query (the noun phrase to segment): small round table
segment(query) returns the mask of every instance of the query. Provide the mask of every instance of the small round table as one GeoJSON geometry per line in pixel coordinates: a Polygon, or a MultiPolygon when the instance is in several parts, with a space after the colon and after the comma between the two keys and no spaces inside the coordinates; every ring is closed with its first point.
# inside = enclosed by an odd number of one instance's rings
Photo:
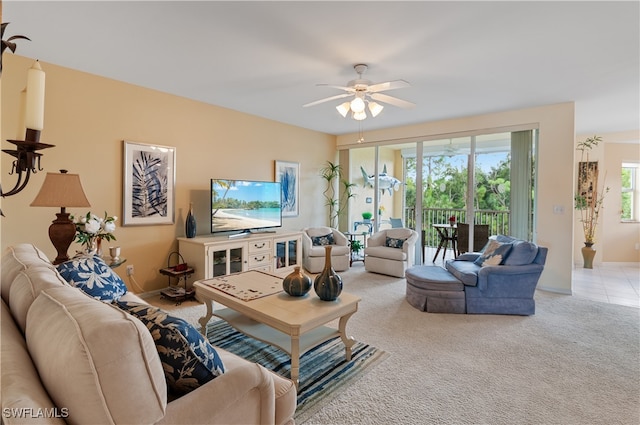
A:
{"type": "Polygon", "coordinates": [[[357,233],[353,232],[345,232],[344,234],[349,238],[350,254],[350,266],[352,266],[353,262],[358,261],[362,261],[364,264],[365,258],[364,253],[360,255],[353,251],[352,242],[356,241],[359,237],[363,237],[362,248],[363,251],[366,245],[366,240],[368,232],[357,233]]]}

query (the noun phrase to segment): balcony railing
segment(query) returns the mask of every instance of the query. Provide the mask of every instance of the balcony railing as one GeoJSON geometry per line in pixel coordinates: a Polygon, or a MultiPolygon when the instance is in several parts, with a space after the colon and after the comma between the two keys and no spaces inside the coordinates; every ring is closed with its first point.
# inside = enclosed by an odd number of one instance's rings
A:
{"type": "MultiPolygon", "coordinates": [[[[437,247],[440,240],[432,224],[443,223],[448,223],[451,216],[455,216],[457,222],[468,223],[472,220],[467,219],[466,210],[457,209],[435,208],[426,208],[422,210],[422,226],[426,233],[426,246],[437,247]]],[[[474,224],[489,224],[489,235],[502,234],[509,234],[509,223],[510,211],[498,210],[479,210],[474,213],[474,224]]],[[[410,228],[415,229],[416,215],[415,208],[405,208],[404,221],[410,228]]]]}

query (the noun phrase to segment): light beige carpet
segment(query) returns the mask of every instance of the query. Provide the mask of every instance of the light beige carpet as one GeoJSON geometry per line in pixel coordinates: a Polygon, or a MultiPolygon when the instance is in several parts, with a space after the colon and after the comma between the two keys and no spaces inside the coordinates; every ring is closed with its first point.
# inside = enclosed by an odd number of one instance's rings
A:
{"type": "MultiPolygon", "coordinates": [[[[365,272],[361,262],[342,274],[346,291],[362,296],[359,310],[349,321],[348,334],[388,352],[390,357],[331,399],[314,414],[300,422],[306,424],[487,424],[640,424],[640,309],[601,303],[540,291],[536,293],[537,310],[534,316],[453,315],[424,313],[413,308],[405,300],[405,280],[365,272]]],[[[193,321],[204,313],[204,307],[190,300],[177,311],[193,321]]],[[[174,304],[160,300],[161,307],[172,308],[174,304]]]]}

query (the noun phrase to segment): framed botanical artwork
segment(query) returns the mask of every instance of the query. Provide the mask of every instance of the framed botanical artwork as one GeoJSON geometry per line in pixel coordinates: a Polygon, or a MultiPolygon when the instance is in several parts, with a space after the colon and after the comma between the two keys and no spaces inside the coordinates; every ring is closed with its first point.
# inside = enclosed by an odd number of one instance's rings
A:
{"type": "Polygon", "coordinates": [[[598,161],[593,162],[579,162],[578,175],[578,185],[577,192],[589,206],[593,201],[595,192],[597,187],[598,173],[598,161]]]}
{"type": "Polygon", "coordinates": [[[282,216],[284,217],[299,216],[299,178],[300,168],[299,163],[295,162],[280,161],[276,160],[275,163],[275,181],[281,183],[282,216]]]}
{"type": "Polygon", "coordinates": [[[173,224],[175,220],[175,168],[176,160],[174,147],[155,145],[124,141],[123,212],[123,225],[142,225],[173,224]]]}

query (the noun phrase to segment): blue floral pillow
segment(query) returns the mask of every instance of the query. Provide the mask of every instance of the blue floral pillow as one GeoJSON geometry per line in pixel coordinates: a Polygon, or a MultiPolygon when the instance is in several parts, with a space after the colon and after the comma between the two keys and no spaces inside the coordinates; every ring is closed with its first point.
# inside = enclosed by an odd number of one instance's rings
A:
{"type": "Polygon", "coordinates": [[[400,239],[388,237],[386,237],[386,241],[385,245],[388,247],[396,248],[401,249],[403,248],[403,245],[406,240],[407,239],[400,239]]]}
{"type": "Polygon", "coordinates": [[[61,276],[71,285],[77,287],[92,297],[102,301],[110,302],[118,299],[128,291],[126,285],[122,280],[99,256],[79,256],[58,265],[57,269],[61,276]]]}
{"type": "Polygon", "coordinates": [[[487,266],[495,266],[503,264],[506,257],[510,250],[511,250],[512,244],[508,243],[501,243],[496,240],[490,239],[487,245],[484,249],[482,253],[474,262],[474,264],[484,267],[487,266]]]}
{"type": "Polygon", "coordinates": [[[310,238],[312,239],[312,243],[314,246],[318,246],[333,245],[335,244],[333,233],[329,233],[329,234],[321,236],[314,237],[310,238]]]}
{"type": "Polygon", "coordinates": [[[190,324],[183,319],[171,316],[166,312],[154,306],[132,302],[114,301],[116,306],[139,319],[149,330],[154,340],[163,368],[168,386],[173,393],[181,395],[191,391],[224,373],[224,367],[221,359],[212,345],[190,324]]]}

